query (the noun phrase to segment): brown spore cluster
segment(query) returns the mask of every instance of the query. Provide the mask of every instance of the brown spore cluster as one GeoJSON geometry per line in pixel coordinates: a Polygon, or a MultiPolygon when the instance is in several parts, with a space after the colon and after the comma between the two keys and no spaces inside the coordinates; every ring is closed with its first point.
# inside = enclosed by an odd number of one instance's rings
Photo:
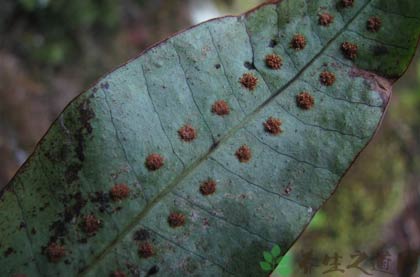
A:
{"type": "Polygon", "coordinates": [[[357,57],[358,47],[357,45],[349,42],[343,42],[341,46],[342,51],[346,58],[353,60],[357,57]]]}
{"type": "Polygon", "coordinates": [[[230,112],[230,108],[226,101],[222,100],[218,100],[212,105],[212,109],[211,111],[217,115],[222,116],[228,115],[230,112]]]}
{"type": "Polygon", "coordinates": [[[142,258],[147,258],[145,259],[152,257],[155,253],[152,245],[148,242],[144,242],[140,244],[138,248],[139,256],[142,258]]]}
{"type": "Polygon", "coordinates": [[[244,88],[245,88],[252,91],[253,90],[255,89],[258,83],[258,79],[251,73],[244,73],[242,77],[240,78],[240,82],[244,88]]]}
{"type": "Polygon", "coordinates": [[[92,235],[96,233],[99,229],[101,225],[101,221],[94,216],[94,215],[91,214],[89,215],[84,216],[83,221],[83,229],[88,235],[92,235]]]}
{"type": "Polygon", "coordinates": [[[272,117],[269,117],[263,124],[265,131],[273,135],[277,135],[281,133],[282,132],[281,125],[282,123],[280,119],[272,117]]]}
{"type": "Polygon", "coordinates": [[[200,191],[202,195],[207,196],[212,194],[215,193],[216,189],[216,181],[215,181],[211,179],[208,180],[203,182],[200,186],[200,191]]]}
{"type": "Polygon", "coordinates": [[[373,16],[369,18],[367,22],[367,29],[371,32],[378,32],[380,29],[382,25],[382,21],[379,17],[375,16],[373,16]]]}
{"type": "Polygon", "coordinates": [[[327,71],[323,71],[320,75],[320,81],[322,85],[327,86],[331,86],[335,83],[336,79],[335,74],[331,72],[327,71]]]}
{"type": "Polygon", "coordinates": [[[326,12],[325,13],[319,14],[319,18],[318,19],[319,25],[324,26],[328,26],[333,23],[334,19],[334,16],[326,12]]]}
{"type": "Polygon", "coordinates": [[[176,212],[172,212],[168,217],[168,224],[173,228],[175,228],[183,226],[185,223],[185,215],[181,214],[183,213],[176,212]]]}
{"type": "Polygon", "coordinates": [[[130,192],[130,191],[129,187],[125,184],[117,184],[113,186],[110,191],[110,196],[113,201],[119,201],[124,199],[128,197],[130,192]]]}
{"type": "Polygon", "coordinates": [[[341,6],[345,8],[352,7],[354,5],[354,1],[356,0],[341,0],[341,6]]]}
{"type": "Polygon", "coordinates": [[[236,150],[235,154],[237,158],[241,163],[245,163],[250,161],[252,157],[252,153],[250,148],[246,145],[242,145],[236,150]]]}
{"type": "Polygon", "coordinates": [[[160,155],[156,153],[151,153],[146,159],[145,164],[146,168],[150,171],[155,171],[161,168],[164,164],[164,158],[160,155]]]}
{"type": "Polygon", "coordinates": [[[292,39],[291,43],[291,47],[296,50],[302,50],[306,47],[307,41],[306,43],[306,38],[301,34],[296,34],[292,39]]]}
{"type": "Polygon", "coordinates": [[[296,96],[296,100],[298,107],[303,108],[301,109],[307,110],[311,109],[315,103],[313,96],[311,95],[307,92],[301,92],[296,96]]]}
{"type": "Polygon", "coordinates": [[[186,142],[191,142],[197,137],[197,133],[195,129],[189,124],[187,124],[183,126],[178,130],[179,137],[182,138],[180,139],[186,142]]]}
{"type": "Polygon", "coordinates": [[[52,262],[56,263],[60,261],[66,254],[66,251],[64,246],[54,242],[51,242],[46,249],[46,254],[49,261],[52,262]]]}
{"type": "Polygon", "coordinates": [[[277,70],[281,68],[283,64],[281,57],[275,54],[270,54],[266,56],[265,60],[266,66],[272,69],[277,70]]]}

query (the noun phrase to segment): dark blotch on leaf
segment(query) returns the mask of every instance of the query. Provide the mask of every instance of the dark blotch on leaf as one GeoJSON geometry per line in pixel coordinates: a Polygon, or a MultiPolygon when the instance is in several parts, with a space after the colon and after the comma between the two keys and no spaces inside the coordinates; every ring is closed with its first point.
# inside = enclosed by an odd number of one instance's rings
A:
{"type": "Polygon", "coordinates": [[[154,153],[152,153],[146,158],[145,165],[150,171],[155,171],[161,168],[164,164],[164,158],[158,154],[154,153]]]}
{"type": "Polygon", "coordinates": [[[247,68],[249,70],[255,70],[256,68],[254,64],[250,62],[246,61],[244,64],[245,68],[247,68]]]}
{"type": "Polygon", "coordinates": [[[178,133],[181,139],[186,142],[190,142],[194,140],[196,137],[197,136],[196,131],[191,125],[187,124],[186,124],[178,130],[178,133]]]}
{"type": "Polygon", "coordinates": [[[297,105],[301,108],[307,110],[308,110],[313,107],[313,106],[315,102],[313,96],[312,96],[307,92],[302,92],[296,96],[297,105]]]}
{"type": "Polygon", "coordinates": [[[256,88],[258,81],[258,79],[251,73],[246,73],[240,78],[240,82],[244,88],[245,88],[252,91],[253,90],[256,88]]]}
{"type": "Polygon", "coordinates": [[[278,43],[276,39],[272,39],[271,41],[270,39],[269,46],[271,48],[275,48],[273,47],[277,46],[278,43]]]}
{"type": "Polygon", "coordinates": [[[78,163],[71,163],[67,168],[64,174],[65,180],[67,184],[70,184],[78,180],[79,178],[78,174],[81,169],[82,169],[82,165],[78,163]]]}
{"type": "Polygon", "coordinates": [[[9,247],[9,249],[8,247],[4,253],[4,257],[8,257],[9,256],[16,251],[11,247],[9,247]]]}
{"type": "Polygon", "coordinates": [[[353,60],[357,57],[358,46],[355,44],[348,42],[343,42],[341,46],[342,51],[346,58],[353,60]]]}
{"type": "Polygon", "coordinates": [[[200,185],[200,190],[201,194],[206,196],[209,195],[213,194],[216,190],[216,181],[210,179],[204,182],[200,185]]]}
{"type": "Polygon", "coordinates": [[[133,240],[140,241],[144,241],[149,239],[150,238],[150,234],[147,230],[143,229],[140,229],[136,231],[133,238],[135,239],[133,240]]]}
{"type": "Polygon", "coordinates": [[[152,266],[149,270],[147,274],[147,276],[151,276],[157,274],[159,271],[159,267],[157,265],[153,265],[155,266],[152,266]]]}
{"type": "Polygon", "coordinates": [[[270,54],[266,56],[265,61],[266,64],[269,68],[277,70],[278,69],[280,69],[283,64],[281,57],[275,54],[270,54]]]}
{"type": "Polygon", "coordinates": [[[307,41],[306,43],[306,38],[301,34],[296,34],[292,39],[291,43],[291,47],[296,50],[302,50],[306,47],[307,41]]]}
{"type": "Polygon", "coordinates": [[[168,222],[170,226],[174,228],[182,226],[185,224],[185,215],[182,214],[178,212],[172,212],[168,217],[168,222]]]}
{"type": "Polygon", "coordinates": [[[369,18],[367,22],[367,29],[372,32],[378,32],[380,29],[382,25],[382,22],[380,18],[376,16],[373,16],[369,18]]]}
{"type": "Polygon", "coordinates": [[[50,262],[54,262],[55,263],[60,261],[66,254],[65,247],[57,243],[53,242],[49,244],[49,245],[46,249],[46,254],[50,262]]]}
{"type": "Polygon", "coordinates": [[[335,74],[331,72],[327,71],[323,71],[320,75],[320,81],[322,85],[327,86],[331,86],[335,83],[336,79],[335,74]]]}
{"type": "Polygon", "coordinates": [[[325,13],[319,14],[319,16],[318,21],[320,25],[325,26],[329,26],[334,20],[334,16],[326,12],[325,13]]]}
{"type": "Polygon", "coordinates": [[[277,135],[281,133],[282,131],[282,129],[280,127],[282,123],[280,119],[272,117],[269,117],[263,124],[265,131],[273,135],[277,135]]]}
{"type": "Polygon", "coordinates": [[[373,48],[373,52],[374,56],[381,56],[389,54],[389,51],[387,47],[385,46],[378,45],[373,48]]]}
{"type": "Polygon", "coordinates": [[[151,257],[155,254],[154,251],[153,246],[148,242],[144,242],[139,245],[138,251],[141,258],[147,258],[151,257]]]}
{"type": "Polygon", "coordinates": [[[243,146],[239,147],[235,153],[235,154],[237,158],[241,163],[245,163],[250,161],[252,156],[251,149],[246,145],[241,145],[243,146]]]}

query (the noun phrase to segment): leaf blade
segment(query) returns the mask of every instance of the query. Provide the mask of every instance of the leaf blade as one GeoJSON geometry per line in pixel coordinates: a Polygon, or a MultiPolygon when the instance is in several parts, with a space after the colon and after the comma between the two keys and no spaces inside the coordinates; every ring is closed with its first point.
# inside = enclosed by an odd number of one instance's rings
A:
{"type": "MultiPolygon", "coordinates": [[[[126,249],[130,249],[130,260],[152,269],[156,262],[166,260],[160,265],[162,274],[172,274],[180,269],[174,266],[183,261],[182,272],[188,273],[202,268],[205,263],[212,274],[237,273],[238,268],[244,268],[242,274],[259,273],[259,269],[240,266],[244,264],[254,264],[262,250],[275,243],[287,248],[306,225],[315,209],[323,203],[353,159],[370,139],[381,118],[389,96],[388,81],[368,72],[348,68],[352,63],[342,58],[338,40],[353,38],[345,29],[374,1],[359,1],[353,10],[337,12],[342,15],[343,25],[319,40],[309,35],[311,29],[304,30],[314,51],[306,56],[290,50],[287,39],[273,49],[267,46],[276,28],[258,29],[265,22],[275,22],[291,36],[301,23],[315,23],[317,18],[307,19],[317,7],[304,5],[305,9],[298,9],[299,3],[285,0],[283,4],[265,6],[238,19],[233,17],[201,25],[153,48],[136,60],[114,72],[73,102],[52,128],[26,166],[12,183],[15,193],[5,192],[1,199],[20,199],[20,206],[1,206],[14,212],[21,211],[20,218],[44,236],[31,242],[25,233],[3,234],[12,241],[23,241],[36,255],[36,263],[49,265],[37,271],[52,275],[70,271],[86,274],[108,274],[114,264],[112,260],[126,249]],[[49,241],[64,237],[71,253],[81,252],[87,260],[80,261],[73,259],[70,265],[48,263],[41,250],[49,241]],[[101,208],[110,214],[99,214],[106,230],[88,238],[88,247],[80,246],[80,226],[72,223],[101,208]],[[159,252],[158,257],[140,260],[132,237],[140,227],[150,233],[159,252]],[[96,193],[106,194],[115,182],[126,182],[135,193],[129,200],[118,203],[97,203],[96,193]],[[202,196],[197,196],[199,183],[211,177],[218,182],[217,189],[232,196],[229,201],[217,193],[212,198],[222,211],[222,215],[202,196]],[[326,90],[319,86],[317,75],[325,62],[336,65],[339,91],[326,90]],[[263,60],[266,51],[279,51],[286,60],[287,71],[281,77],[266,69],[263,60]],[[316,99],[317,113],[304,113],[296,107],[295,96],[301,89],[310,89],[316,99]],[[246,62],[254,62],[259,83],[255,91],[246,91],[238,81],[242,74],[251,70],[243,67],[246,62]],[[188,237],[183,236],[183,231],[166,226],[167,217],[174,209],[187,215],[188,237]],[[179,140],[177,131],[185,122],[197,127],[199,139],[193,147],[179,140]],[[229,119],[223,121],[211,112],[210,105],[220,97],[227,97],[232,109],[229,119]],[[144,160],[150,152],[165,153],[165,170],[151,173],[144,166],[144,160]],[[261,124],[271,115],[279,116],[283,121],[281,139],[266,134],[261,124]],[[255,152],[250,164],[239,164],[234,154],[242,143],[249,143],[255,152]],[[267,202],[275,211],[288,211],[274,216],[268,229],[265,213],[260,210],[267,202]],[[277,176],[265,174],[273,160],[277,161],[276,170],[284,173],[280,189],[277,176]],[[217,247],[222,240],[230,246],[228,256],[217,247]],[[318,153],[321,141],[328,142],[321,158],[318,153]],[[292,174],[286,173],[288,167],[306,174],[292,174]],[[122,216],[112,210],[122,204],[122,216]],[[47,210],[29,216],[34,208],[47,210]],[[214,234],[204,243],[208,228],[214,234]],[[49,199],[51,207],[43,207],[45,198],[49,199]],[[349,88],[349,76],[356,85],[349,88]],[[324,48],[314,48],[320,40],[324,48]],[[224,256],[234,257],[228,263],[224,256]],[[290,135],[295,129],[299,136],[290,135]],[[240,45],[239,52],[232,45],[240,45]],[[291,192],[285,193],[290,183],[291,192]],[[317,100],[323,99],[325,106],[317,100]]],[[[397,68],[385,68],[382,74],[400,76],[414,47],[407,50],[391,50],[391,57],[404,56],[397,68]]],[[[376,69],[376,61],[366,57],[359,66],[367,70],[376,69]]],[[[21,265],[11,265],[3,270],[26,269],[21,265]]],[[[383,64],[390,65],[392,58],[377,58],[383,64]]],[[[14,259],[23,261],[31,258],[13,254],[14,259]]]]}

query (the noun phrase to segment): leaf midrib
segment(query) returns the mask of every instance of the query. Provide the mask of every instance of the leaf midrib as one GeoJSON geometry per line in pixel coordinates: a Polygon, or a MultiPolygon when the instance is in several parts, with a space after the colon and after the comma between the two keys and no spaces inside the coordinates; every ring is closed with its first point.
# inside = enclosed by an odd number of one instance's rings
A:
{"type": "MultiPolygon", "coordinates": [[[[163,190],[128,224],[115,239],[111,241],[105,249],[95,257],[91,263],[83,270],[77,276],[84,276],[109,253],[114,246],[119,242],[124,239],[127,234],[136,226],[159,201],[169,193],[186,177],[213,154],[220,146],[253,119],[256,114],[257,114],[274,99],[280,94],[292,85],[295,81],[299,79],[303,74],[337,39],[340,35],[346,31],[350,25],[373,0],[368,0],[340,30],[336,35],[331,38],[328,42],[293,78],[284,85],[275,93],[270,96],[251,113],[244,118],[241,122],[225,134],[219,141],[214,144],[208,152],[185,169],[163,190]]],[[[238,16],[238,20],[247,16],[245,13],[244,15],[238,16]]],[[[143,55],[147,53],[146,51],[143,55]]]]}

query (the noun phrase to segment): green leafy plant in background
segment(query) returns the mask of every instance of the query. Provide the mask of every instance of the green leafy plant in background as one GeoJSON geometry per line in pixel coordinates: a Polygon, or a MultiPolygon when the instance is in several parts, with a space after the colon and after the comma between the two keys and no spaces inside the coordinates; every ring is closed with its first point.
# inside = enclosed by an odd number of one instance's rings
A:
{"type": "MultiPolygon", "coordinates": [[[[334,192],[343,175],[375,133],[388,105],[392,85],[405,71],[416,49],[420,28],[418,16],[420,9],[419,1],[345,0],[334,3],[320,1],[286,0],[264,5],[241,16],[217,19],[194,27],[154,46],[135,59],[106,76],[70,104],[51,127],[32,155],[2,193],[0,205],[0,238],[6,255],[0,262],[0,274],[29,274],[33,276],[99,276],[129,274],[143,274],[215,276],[263,276],[258,263],[260,253],[274,245],[288,250],[320,207],[334,192]]],[[[278,255],[269,252],[271,258],[274,266],[278,255]]]]}

